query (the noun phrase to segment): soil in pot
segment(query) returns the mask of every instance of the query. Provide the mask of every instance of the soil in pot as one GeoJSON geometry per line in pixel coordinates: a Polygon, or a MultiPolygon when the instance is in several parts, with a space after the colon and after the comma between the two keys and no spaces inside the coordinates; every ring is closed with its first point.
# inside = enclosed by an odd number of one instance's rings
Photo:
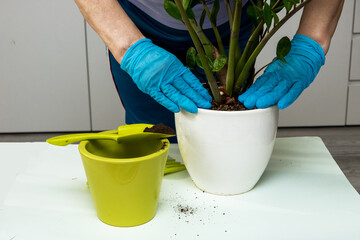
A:
{"type": "Polygon", "coordinates": [[[157,124],[150,128],[146,127],[143,132],[144,132],[161,133],[170,135],[174,135],[176,134],[175,130],[172,129],[172,128],[161,123],[159,124],[157,124]]]}
{"type": "MultiPolygon", "coordinates": [[[[239,101],[238,101],[237,97],[230,97],[230,95],[228,94],[223,86],[219,86],[219,90],[222,97],[220,105],[213,100],[211,104],[212,104],[211,109],[210,107],[211,110],[226,111],[238,111],[249,110],[239,101]]],[[[208,91],[211,96],[211,91],[209,85],[206,83],[202,85],[204,85],[204,86],[208,91]]]]}

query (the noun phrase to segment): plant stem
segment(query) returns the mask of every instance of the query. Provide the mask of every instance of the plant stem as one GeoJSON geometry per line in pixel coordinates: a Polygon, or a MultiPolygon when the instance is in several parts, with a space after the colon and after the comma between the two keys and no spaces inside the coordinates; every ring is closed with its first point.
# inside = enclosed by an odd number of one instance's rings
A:
{"type": "Polygon", "coordinates": [[[291,11],[267,34],[265,36],[254,50],[251,55],[248,59],[235,83],[235,92],[239,94],[242,89],[242,86],[244,83],[247,77],[248,72],[255,61],[257,56],[258,56],[261,51],[268,41],[286,21],[290,18],[297,12],[306,4],[312,0],[305,0],[297,6],[291,11]]]}
{"type": "Polygon", "coordinates": [[[277,60],[279,59],[277,58],[276,58],[270,62],[262,67],[255,73],[253,77],[254,77],[265,68],[277,60]]]}
{"type": "Polygon", "coordinates": [[[206,54],[209,58],[213,60],[213,56],[212,45],[211,41],[209,40],[203,31],[200,26],[199,27],[194,19],[189,19],[191,26],[194,30],[200,41],[204,49],[206,54]]]}
{"type": "Polygon", "coordinates": [[[239,61],[237,63],[235,70],[235,76],[236,78],[240,75],[241,71],[242,70],[251,51],[253,44],[258,42],[259,36],[263,28],[264,20],[261,20],[261,21],[258,25],[254,30],[251,35],[245,47],[241,57],[239,61]]]}
{"type": "MultiPolygon", "coordinates": [[[[250,37],[246,45],[242,54],[242,56],[238,62],[237,63],[235,71],[235,76],[237,79],[246,62],[250,54],[254,49],[257,45],[259,41],[259,36],[262,34],[264,21],[263,18],[260,22],[252,32],[250,37]]],[[[263,0],[258,0],[256,5],[260,8],[262,8],[263,4],[263,0]]],[[[277,0],[277,2],[273,5],[272,9],[273,9],[283,0],[277,0]]]]}
{"type": "Polygon", "coordinates": [[[229,0],[224,0],[225,3],[228,16],[230,28],[230,30],[232,29],[233,17],[233,16],[230,3],[229,4],[229,0]]]}
{"type": "Polygon", "coordinates": [[[205,2],[204,3],[204,0],[201,1],[204,7],[206,13],[210,21],[216,38],[218,45],[219,51],[221,55],[226,56],[225,50],[224,48],[220,34],[217,28],[215,23],[211,21],[211,17],[210,19],[211,14],[205,2]]]}
{"type": "Polygon", "coordinates": [[[221,97],[220,92],[216,83],[215,79],[209,66],[206,58],[205,53],[199,40],[193,28],[192,27],[188,17],[182,5],[181,0],[175,0],[175,2],[180,12],[184,22],[188,30],[196,49],[198,53],[205,72],[208,82],[214,98],[215,102],[220,103],[221,101],[221,97]]]}
{"type": "Polygon", "coordinates": [[[232,97],[232,90],[233,90],[235,75],[234,77],[235,71],[235,56],[237,45],[238,45],[239,33],[241,18],[242,4],[242,0],[239,0],[235,2],[234,12],[234,16],[231,34],[229,46],[228,68],[226,79],[226,90],[232,97]]]}

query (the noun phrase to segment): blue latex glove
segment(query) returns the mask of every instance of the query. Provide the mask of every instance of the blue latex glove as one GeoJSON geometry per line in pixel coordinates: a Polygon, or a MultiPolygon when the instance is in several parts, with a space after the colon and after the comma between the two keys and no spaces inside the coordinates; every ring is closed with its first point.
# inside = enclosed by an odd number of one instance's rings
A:
{"type": "Polygon", "coordinates": [[[306,36],[298,34],[294,36],[294,37],[291,43],[291,49],[287,56],[285,57],[286,63],[278,60],[268,66],[264,72],[246,92],[239,96],[239,101],[243,103],[249,110],[255,107],[260,108],[266,108],[273,105],[278,104],[279,109],[284,109],[291,105],[300,95],[314,80],[321,67],[325,62],[325,55],[323,49],[317,42],[306,36]]]}
{"type": "Polygon", "coordinates": [[[198,79],[193,75],[189,69],[185,67],[177,57],[152,43],[150,39],[141,39],[130,47],[126,52],[121,63],[121,68],[131,76],[134,82],[141,91],[149,95],[166,108],[173,112],[179,112],[179,106],[190,113],[197,113],[197,107],[206,108],[210,108],[212,99],[207,90],[202,85],[198,79]]]}

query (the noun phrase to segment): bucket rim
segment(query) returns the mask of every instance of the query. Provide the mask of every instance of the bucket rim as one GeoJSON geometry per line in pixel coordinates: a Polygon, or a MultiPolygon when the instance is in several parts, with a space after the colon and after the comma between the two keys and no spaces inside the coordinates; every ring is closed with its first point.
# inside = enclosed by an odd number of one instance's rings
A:
{"type": "Polygon", "coordinates": [[[123,163],[138,162],[145,161],[149,159],[155,158],[161,155],[165,152],[169,150],[170,146],[170,143],[168,139],[164,138],[165,139],[160,139],[163,144],[163,147],[157,151],[150,154],[138,157],[130,158],[112,158],[99,156],[89,152],[86,148],[86,145],[92,140],[81,141],[79,144],[78,148],[81,155],[87,157],[87,158],[95,161],[111,163],[123,163]]]}

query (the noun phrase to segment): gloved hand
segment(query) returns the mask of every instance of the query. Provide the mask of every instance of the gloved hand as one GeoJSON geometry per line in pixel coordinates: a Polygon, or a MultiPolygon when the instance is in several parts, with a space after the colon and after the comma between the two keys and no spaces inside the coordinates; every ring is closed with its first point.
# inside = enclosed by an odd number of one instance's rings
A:
{"type": "Polygon", "coordinates": [[[197,107],[206,108],[210,108],[212,99],[207,90],[202,85],[198,79],[193,75],[189,69],[185,67],[177,57],[163,49],[153,44],[150,39],[141,39],[130,47],[126,52],[121,63],[121,68],[131,76],[134,82],[141,91],[149,95],[166,108],[173,112],[179,112],[179,106],[190,113],[197,113],[197,107]]]}
{"type": "Polygon", "coordinates": [[[278,104],[279,109],[284,109],[291,105],[312,82],[315,78],[321,67],[325,62],[325,55],[323,49],[317,42],[306,36],[297,34],[294,37],[291,43],[291,49],[287,56],[285,56],[286,64],[280,60],[277,60],[268,66],[264,72],[246,92],[239,96],[239,101],[243,103],[248,109],[256,108],[266,108],[275,104],[278,104]]]}

